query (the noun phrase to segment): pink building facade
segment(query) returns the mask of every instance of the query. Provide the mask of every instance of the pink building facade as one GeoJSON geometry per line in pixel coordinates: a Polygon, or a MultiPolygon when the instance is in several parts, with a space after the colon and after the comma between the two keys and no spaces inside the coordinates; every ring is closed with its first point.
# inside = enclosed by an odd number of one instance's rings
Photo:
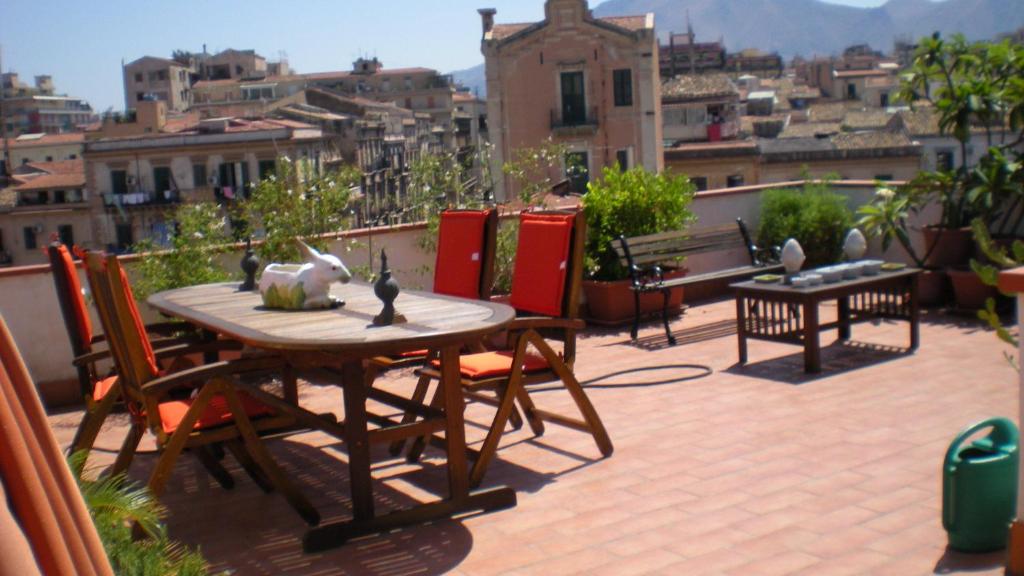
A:
{"type": "MultiPolygon", "coordinates": [[[[598,177],[604,167],[618,165],[628,168],[640,166],[655,173],[663,168],[658,48],[653,15],[609,18],[594,18],[586,0],[547,0],[544,20],[538,23],[494,25],[494,9],[480,9],[483,26],[482,49],[486,63],[488,123],[493,150],[493,174],[500,176],[502,163],[515,158],[515,150],[540,146],[550,138],[568,149],[563,167],[574,191],[585,191],[586,181],[598,177]]],[[[496,177],[495,196],[501,201],[513,196],[512,182],[496,177]]]]}

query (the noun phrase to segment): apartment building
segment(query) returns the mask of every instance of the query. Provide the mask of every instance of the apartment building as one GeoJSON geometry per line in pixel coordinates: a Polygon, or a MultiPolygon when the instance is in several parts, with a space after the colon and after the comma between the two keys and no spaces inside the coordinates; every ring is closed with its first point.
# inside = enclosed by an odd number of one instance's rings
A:
{"type": "Polygon", "coordinates": [[[228,205],[247,194],[254,182],[274,171],[277,159],[281,156],[308,162],[317,170],[322,169],[328,151],[324,147],[322,130],[308,124],[285,119],[218,118],[201,120],[195,115],[176,116],[167,114],[165,102],[148,100],[137,103],[135,114],[125,118],[107,117],[101,126],[87,133],[84,153],[86,186],[89,191],[89,204],[94,233],[93,246],[121,252],[145,237],[162,241],[169,233],[169,214],[180,202],[215,201],[228,205]]]}
{"type": "Polygon", "coordinates": [[[539,146],[550,139],[566,146],[569,151],[562,167],[574,191],[585,191],[588,180],[604,168],[618,164],[624,167],[641,166],[653,172],[662,168],[662,133],[658,47],[653,14],[626,17],[594,18],[586,0],[546,0],[544,21],[526,24],[494,24],[495,9],[480,9],[483,30],[482,49],[485,59],[487,83],[487,114],[497,198],[502,201],[514,193],[510,179],[498,177],[503,163],[514,158],[515,150],[539,146]]]}
{"type": "Polygon", "coordinates": [[[753,75],[766,78],[775,78],[781,76],[784,70],[783,58],[777,53],[767,53],[754,49],[747,49],[734,53],[727,52],[722,41],[698,42],[692,28],[685,33],[670,33],[669,43],[660,45],[660,71],[662,78],[670,78],[683,74],[726,73],[737,75],[753,75]]]}
{"type": "Polygon", "coordinates": [[[193,67],[174,60],[149,56],[144,56],[123,66],[123,75],[126,110],[134,109],[137,103],[149,98],[165,102],[168,110],[175,112],[185,112],[192,104],[193,67]]]}
{"type": "Polygon", "coordinates": [[[91,106],[83,99],[57,94],[51,77],[46,75],[36,76],[34,85],[28,85],[20,81],[17,73],[3,73],[2,78],[2,87],[4,94],[0,119],[4,122],[7,137],[16,137],[23,134],[44,133],[56,134],[75,131],[87,124],[94,121],[96,117],[91,106]]]}
{"type": "Polygon", "coordinates": [[[59,239],[67,245],[93,242],[92,226],[86,189],[83,159],[41,162],[29,161],[18,166],[13,172],[10,187],[0,190],[0,266],[20,266],[45,263],[47,259],[43,249],[50,240],[59,239]]]}
{"type": "Polygon", "coordinates": [[[667,146],[671,146],[678,142],[697,141],[716,141],[734,139],[739,135],[740,121],[740,92],[730,78],[723,74],[706,74],[702,75],[682,75],[666,80],[661,86],[661,100],[663,124],[663,136],[667,146]]]}
{"type": "Polygon", "coordinates": [[[24,134],[15,138],[9,138],[4,142],[0,142],[0,178],[7,173],[5,164],[6,158],[10,157],[10,167],[12,171],[25,164],[32,162],[49,162],[80,159],[82,155],[84,136],[80,131],[76,133],[54,134],[39,133],[33,134],[24,134]]]}

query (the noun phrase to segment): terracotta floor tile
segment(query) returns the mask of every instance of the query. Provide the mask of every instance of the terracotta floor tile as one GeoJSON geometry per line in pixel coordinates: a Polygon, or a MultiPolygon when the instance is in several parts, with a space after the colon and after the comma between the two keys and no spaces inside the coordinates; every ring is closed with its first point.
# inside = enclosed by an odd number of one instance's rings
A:
{"type": "MultiPolygon", "coordinates": [[[[1015,417],[1019,382],[994,335],[974,319],[925,312],[921,348],[912,355],[834,344],[834,333],[823,337],[825,370],[817,376],[803,375],[800,348],[781,343],[751,342],[751,363],[737,367],[735,335],[697,339],[701,326],[733,320],[733,301],[695,306],[671,325],[682,343],[669,348],[657,323],[645,324],[636,345],[622,329],[587,328],[579,340],[576,371],[616,445],[613,457],[601,460],[590,435],[551,424],[539,439],[525,429],[506,433],[482,487],[509,485],[517,491],[517,508],[370,536],[321,554],[307,555],[300,550],[305,526],[278,494],[263,494],[229,456],[224,462],[237,481],[233,491],[222,490],[191,457],[181,458],[160,501],[168,507],[170,536],[201,549],[216,569],[242,574],[319,576],[344,570],[353,573],[497,575],[501,574],[731,574],[900,575],[1001,573],[1001,555],[981,557],[948,553],[941,524],[940,463],[950,440],[968,423],[991,416],[1015,417]]],[[[345,446],[325,434],[307,433],[267,441],[268,449],[328,522],[351,518],[345,446]]],[[[445,490],[444,452],[430,447],[419,465],[391,457],[382,445],[373,449],[376,507],[381,511],[405,508],[445,490]]],[[[101,434],[90,462],[100,467],[109,465],[129,422],[125,415],[114,415],[101,434]]],[[[906,346],[906,324],[884,322],[855,326],[855,341],[906,346]]],[[[304,383],[300,389],[303,406],[343,416],[340,391],[333,386],[304,383]]],[[[467,407],[467,439],[478,448],[494,410],[473,403],[467,407]]],[[[411,369],[384,374],[376,385],[397,394],[409,394],[415,382],[411,369]]],[[[564,391],[534,393],[538,403],[553,411],[575,415],[575,406],[564,391]]],[[[63,446],[69,442],[82,412],[52,414],[51,425],[63,446]]],[[[156,461],[151,453],[142,453],[131,467],[130,478],[144,482],[156,461]]],[[[835,305],[823,306],[823,317],[835,317],[835,305]]],[[[153,440],[146,438],[141,448],[152,451],[153,440]]]]}

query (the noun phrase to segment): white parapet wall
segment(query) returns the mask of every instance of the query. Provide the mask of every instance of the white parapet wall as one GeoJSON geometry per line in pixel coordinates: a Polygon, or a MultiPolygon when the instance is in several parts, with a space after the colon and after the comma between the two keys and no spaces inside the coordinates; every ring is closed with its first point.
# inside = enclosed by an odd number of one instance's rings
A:
{"type": "MultiPolygon", "coordinates": [[[[8,324],[30,371],[48,405],[56,406],[80,401],[71,362],[71,350],[56,296],[53,280],[48,265],[0,269],[0,313],[8,324]]],[[[425,224],[350,231],[331,237],[331,253],[340,257],[351,268],[365,270],[373,253],[372,270],[377,271],[381,247],[386,249],[392,270],[403,288],[428,290],[432,289],[432,270],[435,256],[421,248],[419,240],[427,233],[425,224]]],[[[701,192],[691,206],[698,218],[696,228],[734,223],[737,217],[743,218],[755,238],[759,219],[761,194],[768,188],[799,187],[801,182],[701,192]]],[[[745,264],[750,261],[743,250],[733,252],[696,255],[685,264],[693,274],[745,264]]],[[[834,182],[833,189],[849,196],[852,209],[870,200],[875,190],[872,182],[834,182]]],[[[897,261],[909,262],[902,249],[895,245],[883,256],[877,239],[872,239],[869,255],[897,261]]],[[[242,256],[242,246],[237,246],[222,257],[225,267],[237,269],[242,256]]],[[[143,256],[132,255],[123,258],[131,275],[131,262],[143,256]]],[[[94,313],[94,329],[101,333],[101,326],[94,313]]],[[[936,213],[926,212],[923,217],[934,219],[936,213]]],[[[150,320],[154,314],[142,306],[150,320]]]]}

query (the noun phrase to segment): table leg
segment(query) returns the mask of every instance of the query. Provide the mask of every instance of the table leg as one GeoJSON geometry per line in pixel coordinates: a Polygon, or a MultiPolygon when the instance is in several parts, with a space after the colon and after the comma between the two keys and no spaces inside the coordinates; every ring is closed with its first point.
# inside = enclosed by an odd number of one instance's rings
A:
{"type": "Polygon", "coordinates": [[[846,295],[837,299],[838,315],[838,334],[840,339],[848,341],[851,337],[850,296],[846,295]]]}
{"type": "MultiPolygon", "coordinates": [[[[214,350],[210,350],[203,353],[203,361],[207,364],[212,364],[219,361],[219,353],[214,350]]],[[[209,330],[203,329],[200,336],[201,342],[212,342],[216,341],[218,337],[217,333],[209,330]]]]}
{"type": "Polygon", "coordinates": [[[746,329],[746,298],[737,293],[736,300],[737,334],[738,344],[739,364],[745,364],[748,359],[746,329]]]}
{"type": "Polygon", "coordinates": [[[374,517],[374,508],[370,469],[370,446],[367,425],[366,403],[367,397],[361,361],[346,361],[342,368],[342,381],[344,398],[346,447],[349,457],[349,466],[353,513],[356,522],[370,520],[374,517]]]}
{"type": "Polygon", "coordinates": [[[806,301],[802,303],[804,311],[804,354],[805,372],[810,373],[817,373],[821,371],[820,347],[819,334],[819,313],[817,301],[806,301]]]}
{"type": "Polygon", "coordinates": [[[920,331],[919,327],[920,321],[920,308],[918,295],[919,289],[919,274],[916,274],[911,277],[909,298],[910,314],[910,332],[911,350],[913,351],[918,349],[920,342],[920,331]]]}
{"type": "Polygon", "coordinates": [[[447,452],[448,475],[450,499],[461,500],[467,498],[469,491],[469,480],[466,456],[466,448],[464,422],[464,401],[461,388],[459,365],[459,347],[449,346],[441,349],[441,376],[439,384],[443,390],[444,408],[446,423],[445,440],[447,452]]]}

